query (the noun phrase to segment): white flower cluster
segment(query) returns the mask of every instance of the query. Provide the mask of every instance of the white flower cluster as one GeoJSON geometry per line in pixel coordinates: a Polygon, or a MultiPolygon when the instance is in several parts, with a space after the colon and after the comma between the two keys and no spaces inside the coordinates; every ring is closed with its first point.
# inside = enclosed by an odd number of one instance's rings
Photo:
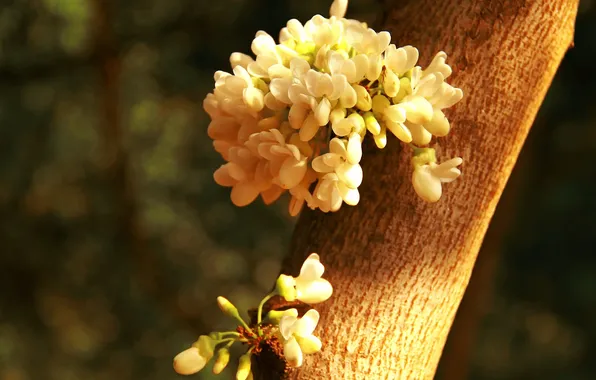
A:
{"type": "MultiPolygon", "coordinates": [[[[215,90],[204,99],[204,107],[212,119],[208,131],[216,149],[227,162],[215,172],[214,177],[218,184],[232,188],[231,199],[236,206],[246,206],[260,196],[267,205],[287,190],[291,194],[290,215],[298,214],[303,205],[326,212],[339,210],[342,204],[356,205],[360,198],[358,189],[364,177],[360,164],[363,138],[370,133],[379,149],[387,145],[387,131],[405,143],[421,146],[429,144],[433,136],[445,136],[451,128],[443,110],[462,100],[463,92],[445,82],[453,70],[446,63],[446,54],[440,51],[425,70],[417,66],[418,50],[411,46],[398,47],[390,43],[391,37],[388,32],[376,32],[357,20],[344,19],[348,0],[335,0],[330,8],[331,18],[317,15],[303,25],[297,19],[290,20],[281,31],[278,43],[263,30],[257,33],[251,47],[256,58],[240,53],[233,53],[230,58],[233,73],[218,71],[215,75],[215,90]]],[[[427,183],[434,187],[434,171],[427,171],[426,180],[418,178],[415,190],[425,200],[436,199],[436,189],[426,189],[427,183]]],[[[429,161],[423,165],[437,164],[429,161]]]]}
{"type": "Polygon", "coordinates": [[[270,310],[263,321],[263,307],[268,300],[278,295],[290,302],[297,300],[307,304],[314,304],[326,301],[333,294],[333,287],[327,280],[322,278],[325,269],[317,253],[311,253],[303,264],[298,277],[281,274],[276,282],[275,290],[263,298],[257,310],[257,322],[251,326],[241,317],[239,311],[230,301],[223,297],[217,297],[218,305],[224,314],[237,320],[241,324],[235,331],[213,332],[208,335],[201,335],[195,343],[175,356],[173,363],[174,370],[181,375],[192,375],[202,370],[214,356],[213,374],[220,374],[228,365],[230,358],[229,347],[238,342],[249,346],[247,352],[240,357],[236,374],[236,380],[252,380],[251,356],[260,354],[263,345],[281,344],[283,348],[283,357],[289,367],[301,367],[305,354],[314,354],[322,349],[322,341],[313,334],[319,320],[319,313],[313,309],[308,310],[301,318],[296,307],[285,310],[270,310]]]}

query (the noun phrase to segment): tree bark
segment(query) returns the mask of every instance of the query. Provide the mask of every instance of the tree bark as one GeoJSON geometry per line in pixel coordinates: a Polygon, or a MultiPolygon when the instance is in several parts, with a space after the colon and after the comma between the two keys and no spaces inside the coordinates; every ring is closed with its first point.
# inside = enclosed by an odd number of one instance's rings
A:
{"type": "Polygon", "coordinates": [[[392,139],[384,150],[377,150],[371,141],[366,141],[362,166],[365,173],[360,204],[355,207],[344,206],[338,213],[303,212],[296,228],[290,255],[284,264],[283,273],[297,273],[302,262],[311,251],[319,253],[335,292],[330,300],[316,307],[322,314],[317,332],[323,341],[323,352],[308,357],[304,366],[291,373],[293,379],[432,379],[453,319],[466,287],[479,249],[497,203],[534,118],[563,56],[572,43],[578,0],[459,0],[412,0],[397,2],[387,12],[384,29],[391,31],[395,44],[416,46],[420,51],[423,68],[438,50],[445,50],[455,71],[449,82],[463,90],[466,97],[447,114],[454,128],[448,137],[439,139],[435,147],[440,158],[464,157],[462,178],[445,186],[443,198],[436,204],[427,204],[417,198],[411,186],[411,152],[392,139]]]}

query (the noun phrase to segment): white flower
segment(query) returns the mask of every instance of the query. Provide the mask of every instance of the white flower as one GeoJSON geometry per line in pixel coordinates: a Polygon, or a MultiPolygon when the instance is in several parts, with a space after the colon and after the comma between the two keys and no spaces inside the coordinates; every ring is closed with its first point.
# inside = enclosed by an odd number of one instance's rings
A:
{"type": "Polygon", "coordinates": [[[279,330],[283,342],[284,352],[284,356],[286,360],[291,367],[300,367],[303,363],[303,356],[306,354],[312,354],[321,350],[322,344],[319,338],[313,335],[313,333],[319,321],[319,314],[316,310],[312,309],[306,312],[302,318],[297,318],[297,313],[296,309],[290,309],[287,314],[281,317],[279,324],[279,330]]]}
{"type": "Polygon", "coordinates": [[[213,356],[214,352],[215,342],[209,336],[202,335],[196,343],[192,347],[185,350],[180,353],[174,358],[173,365],[175,371],[182,375],[190,375],[198,372],[203,369],[206,364],[213,356]]]}
{"type": "Polygon", "coordinates": [[[317,157],[313,160],[312,165],[314,170],[320,173],[335,173],[342,182],[351,189],[355,189],[361,184],[363,175],[359,163],[362,156],[362,150],[360,136],[357,132],[352,132],[347,140],[336,138],[331,140],[329,146],[330,152],[317,157]]]}
{"type": "Polygon", "coordinates": [[[422,199],[428,202],[435,202],[439,200],[442,194],[442,188],[441,184],[451,182],[457,178],[462,173],[457,167],[464,161],[459,157],[457,157],[440,164],[433,162],[422,165],[416,165],[412,177],[412,183],[415,191],[422,199]]]}
{"type": "Polygon", "coordinates": [[[452,72],[451,67],[445,63],[447,55],[443,52],[438,52],[427,69],[420,71],[412,78],[412,95],[405,97],[402,101],[406,103],[410,102],[409,108],[412,110],[416,109],[417,115],[408,115],[408,121],[406,124],[411,131],[413,136],[413,142],[419,145],[425,145],[429,143],[433,135],[439,137],[446,136],[450,129],[449,122],[442,111],[443,109],[451,107],[463,98],[463,93],[461,89],[455,88],[444,81],[452,72]],[[418,105],[410,104],[413,98],[418,100],[418,105]],[[419,99],[424,97],[424,102],[419,99]]]}
{"type": "Polygon", "coordinates": [[[310,304],[319,303],[329,299],[333,292],[333,288],[329,282],[322,278],[324,271],[324,266],[320,262],[319,256],[313,252],[305,261],[302,266],[299,276],[295,278],[287,275],[280,275],[277,281],[276,288],[278,293],[287,301],[292,301],[297,300],[310,304]]]}
{"type": "Polygon", "coordinates": [[[313,201],[315,207],[320,209],[324,212],[336,212],[341,208],[342,202],[344,202],[349,205],[354,206],[360,201],[360,195],[357,189],[351,189],[334,173],[329,173],[320,178],[314,193],[313,201]]]}

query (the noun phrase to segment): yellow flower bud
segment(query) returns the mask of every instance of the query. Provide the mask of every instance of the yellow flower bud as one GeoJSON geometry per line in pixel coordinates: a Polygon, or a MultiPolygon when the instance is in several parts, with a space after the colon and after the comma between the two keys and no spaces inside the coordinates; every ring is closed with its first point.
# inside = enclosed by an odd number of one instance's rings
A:
{"type": "Polygon", "coordinates": [[[247,379],[251,373],[251,355],[252,354],[248,353],[243,355],[239,358],[239,362],[238,369],[236,375],[236,379],[239,380],[247,380],[247,379]]]}
{"type": "Polygon", "coordinates": [[[217,356],[213,367],[213,373],[217,375],[221,373],[225,368],[229,362],[230,356],[229,350],[226,348],[222,348],[217,352],[217,356]]]}
{"type": "Polygon", "coordinates": [[[217,302],[219,307],[223,313],[234,318],[239,318],[239,313],[237,309],[230,301],[223,297],[219,296],[218,298],[217,296],[217,302]]]}
{"type": "Polygon", "coordinates": [[[377,147],[381,149],[382,149],[386,146],[387,142],[386,131],[386,127],[382,124],[380,133],[377,135],[373,135],[373,138],[377,147]]]}
{"type": "Polygon", "coordinates": [[[281,296],[287,301],[290,302],[295,300],[296,296],[295,279],[291,276],[286,275],[282,274],[278,278],[276,282],[276,292],[281,296]]]}
{"type": "Polygon", "coordinates": [[[364,121],[367,129],[374,135],[378,135],[381,131],[381,127],[379,123],[372,112],[366,112],[363,116],[364,121]]]}
{"type": "Polygon", "coordinates": [[[364,87],[360,85],[353,85],[354,88],[357,94],[357,100],[356,107],[362,111],[367,111],[371,110],[372,106],[372,100],[370,95],[367,89],[364,87]]]}
{"type": "Polygon", "coordinates": [[[404,97],[412,93],[411,83],[410,79],[406,77],[402,77],[399,82],[399,90],[398,92],[392,99],[394,103],[399,103],[404,97]]]}

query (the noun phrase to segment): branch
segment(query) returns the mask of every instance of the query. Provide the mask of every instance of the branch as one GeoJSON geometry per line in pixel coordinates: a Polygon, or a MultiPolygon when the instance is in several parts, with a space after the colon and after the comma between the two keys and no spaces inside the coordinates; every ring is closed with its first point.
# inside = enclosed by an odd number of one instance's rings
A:
{"type": "Polygon", "coordinates": [[[477,254],[498,201],[539,107],[561,60],[572,41],[577,1],[561,0],[494,1],[413,0],[399,2],[388,15],[386,27],[400,45],[412,44],[421,50],[421,63],[427,63],[438,50],[446,50],[455,73],[450,82],[464,90],[465,98],[448,116],[455,128],[449,136],[440,140],[438,154],[448,157],[463,155],[463,178],[447,186],[442,200],[437,204],[426,204],[416,198],[410,182],[410,151],[400,151],[396,140],[389,141],[387,149],[377,152],[370,140],[362,162],[365,175],[358,207],[346,207],[334,214],[304,211],[295,230],[291,253],[284,265],[283,273],[296,273],[309,252],[319,252],[328,270],[327,278],[334,284],[335,292],[331,300],[317,307],[322,316],[318,331],[325,345],[321,353],[311,358],[291,376],[297,379],[329,379],[384,378],[413,380],[433,378],[449,329],[468,282],[477,254]]]}

